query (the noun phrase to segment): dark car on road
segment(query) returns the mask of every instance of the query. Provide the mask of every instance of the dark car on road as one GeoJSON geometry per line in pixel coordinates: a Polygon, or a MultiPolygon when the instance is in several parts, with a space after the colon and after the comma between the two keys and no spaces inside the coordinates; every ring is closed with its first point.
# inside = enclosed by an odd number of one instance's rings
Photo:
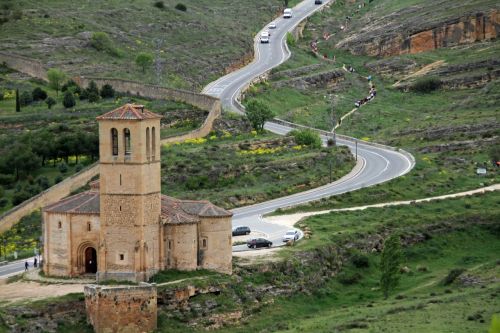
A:
{"type": "Polygon", "coordinates": [[[321,4],[324,2],[321,0],[315,0],[314,4],[315,3],[317,5],[321,4]]]}
{"type": "Polygon", "coordinates": [[[272,245],[272,242],[263,238],[255,238],[247,241],[247,246],[250,248],[269,247],[273,246],[272,245]]]}
{"type": "Polygon", "coordinates": [[[251,233],[251,231],[249,227],[245,226],[237,226],[232,229],[232,236],[234,236],[247,235],[251,233]]]}

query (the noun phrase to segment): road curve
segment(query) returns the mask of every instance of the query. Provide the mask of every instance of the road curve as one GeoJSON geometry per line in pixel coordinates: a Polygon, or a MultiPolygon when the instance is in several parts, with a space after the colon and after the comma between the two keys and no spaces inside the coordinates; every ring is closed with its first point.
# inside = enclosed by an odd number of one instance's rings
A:
{"type": "MultiPolygon", "coordinates": [[[[290,228],[266,222],[261,216],[280,208],[296,205],[382,183],[402,175],[410,171],[414,165],[413,157],[409,154],[392,148],[359,141],[357,151],[359,163],[356,170],[337,181],[311,190],[253,205],[234,209],[233,226],[242,225],[247,225],[253,230],[263,233],[273,242],[273,246],[282,245],[281,236],[290,228]]],[[[269,44],[260,44],[257,36],[254,41],[255,58],[252,63],[209,84],[202,91],[209,95],[220,98],[224,108],[239,113],[244,112],[237,99],[242,89],[259,76],[287,60],[290,55],[286,42],[286,33],[290,31],[303,20],[331,1],[326,1],[320,6],[314,4],[314,0],[305,0],[293,8],[293,17],[289,19],[279,18],[275,20],[278,28],[270,30],[272,34],[269,44]]],[[[292,126],[288,126],[272,122],[267,122],[265,128],[272,132],[283,135],[292,130],[292,126]]],[[[355,155],[355,139],[337,138],[337,144],[348,146],[355,155]]],[[[232,247],[234,251],[248,250],[245,245],[232,247]]],[[[322,139],[326,141],[327,137],[323,135],[322,139]]]]}

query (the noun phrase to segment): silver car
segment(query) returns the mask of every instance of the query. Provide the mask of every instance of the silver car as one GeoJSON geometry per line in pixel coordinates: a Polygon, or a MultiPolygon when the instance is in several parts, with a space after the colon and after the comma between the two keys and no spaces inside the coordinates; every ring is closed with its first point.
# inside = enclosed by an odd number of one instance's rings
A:
{"type": "Polygon", "coordinates": [[[286,232],[282,239],[283,242],[287,242],[292,240],[295,241],[299,239],[299,232],[296,230],[290,230],[286,232]]]}

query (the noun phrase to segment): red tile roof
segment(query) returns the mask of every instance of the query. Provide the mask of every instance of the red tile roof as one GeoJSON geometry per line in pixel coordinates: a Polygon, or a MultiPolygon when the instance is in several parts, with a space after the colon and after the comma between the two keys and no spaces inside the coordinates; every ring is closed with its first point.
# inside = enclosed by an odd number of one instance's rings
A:
{"type": "Polygon", "coordinates": [[[100,116],[96,117],[97,120],[136,120],[155,119],[162,118],[162,116],[154,113],[146,109],[145,109],[143,105],[130,104],[126,104],[116,109],[106,113],[100,116]]]}
{"type": "Polygon", "coordinates": [[[47,212],[62,213],[85,214],[100,214],[99,192],[95,191],[87,191],[63,199],[57,202],[47,206],[43,210],[47,212]]]}

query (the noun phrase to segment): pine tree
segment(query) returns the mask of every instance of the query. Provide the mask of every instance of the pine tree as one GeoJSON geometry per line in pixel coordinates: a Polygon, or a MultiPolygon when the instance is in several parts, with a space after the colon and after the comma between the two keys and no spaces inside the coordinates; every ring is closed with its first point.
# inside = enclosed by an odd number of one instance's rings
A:
{"type": "Polygon", "coordinates": [[[20,90],[16,89],[16,112],[20,112],[21,110],[20,106],[19,91],[20,90]]]}
{"type": "Polygon", "coordinates": [[[399,235],[391,235],[384,243],[384,248],[382,253],[380,265],[381,273],[380,285],[385,298],[387,299],[389,295],[390,291],[394,290],[399,283],[400,277],[400,266],[402,259],[402,253],[400,243],[400,239],[399,235]]]}

